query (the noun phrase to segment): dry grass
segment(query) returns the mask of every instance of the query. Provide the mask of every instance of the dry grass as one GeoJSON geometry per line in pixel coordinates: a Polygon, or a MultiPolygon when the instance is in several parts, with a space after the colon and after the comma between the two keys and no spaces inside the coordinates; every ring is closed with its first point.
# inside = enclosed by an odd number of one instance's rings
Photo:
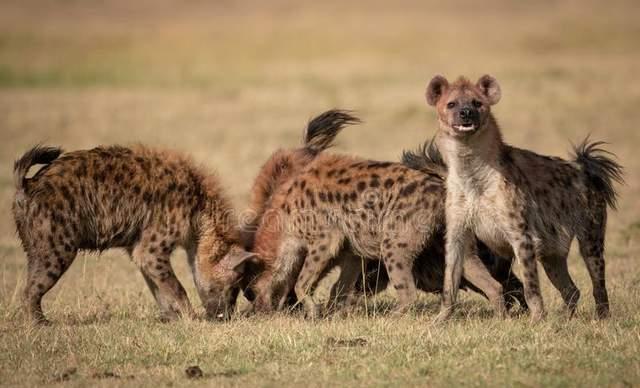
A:
{"type": "MultiPolygon", "coordinates": [[[[640,273],[636,262],[640,249],[640,158],[636,155],[640,142],[640,94],[637,72],[640,67],[640,7],[634,2],[471,2],[333,2],[305,6],[297,2],[189,3],[166,1],[143,2],[3,1],[0,5],[0,134],[0,322],[0,384],[35,385],[63,380],[72,385],[270,385],[494,385],[553,386],[640,385],[640,273]],[[433,134],[434,116],[423,100],[423,88],[434,73],[479,75],[488,71],[500,79],[505,97],[495,110],[509,142],[548,154],[565,155],[570,140],[577,141],[589,133],[608,142],[626,168],[627,185],[621,188],[620,210],[610,215],[608,239],[608,279],[614,317],[604,322],[594,322],[589,279],[579,257],[572,251],[570,269],[584,295],[577,318],[569,322],[560,314],[561,300],[546,280],[542,287],[551,316],[543,323],[532,328],[525,317],[502,321],[491,318],[488,304],[478,297],[465,294],[459,318],[444,327],[429,324],[439,299],[425,295],[421,311],[398,320],[379,312],[313,322],[294,316],[242,318],[223,324],[200,322],[157,323],[155,306],[133,264],[119,250],[80,257],[45,301],[45,311],[56,324],[43,329],[27,326],[17,307],[26,262],[14,232],[9,210],[13,191],[11,162],[29,146],[42,141],[71,149],[92,147],[97,144],[141,142],[183,150],[221,175],[240,210],[245,204],[250,183],[259,166],[276,147],[296,145],[307,118],[330,107],[355,109],[367,122],[341,134],[339,150],[379,159],[397,159],[402,149],[415,146],[433,134]],[[184,369],[198,364],[205,374],[202,380],[187,380],[184,369]]],[[[181,253],[173,259],[193,301],[198,302],[181,253]]]]}

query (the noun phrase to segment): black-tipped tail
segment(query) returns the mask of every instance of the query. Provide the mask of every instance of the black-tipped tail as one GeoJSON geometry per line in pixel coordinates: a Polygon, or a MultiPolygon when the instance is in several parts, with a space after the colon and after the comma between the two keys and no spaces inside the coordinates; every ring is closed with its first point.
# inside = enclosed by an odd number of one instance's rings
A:
{"type": "Polygon", "coordinates": [[[19,192],[23,191],[24,187],[25,177],[31,166],[38,164],[49,164],[59,157],[63,151],[61,148],[55,147],[50,147],[38,145],[28,151],[19,159],[14,162],[14,183],[17,191],[19,192]]]}
{"type": "Polygon", "coordinates": [[[435,143],[434,139],[431,139],[420,146],[415,150],[404,150],[401,159],[401,163],[412,169],[430,173],[435,173],[445,180],[447,175],[447,169],[444,160],[435,143]]]}
{"type": "Polygon", "coordinates": [[[617,193],[613,183],[624,184],[623,173],[623,167],[614,160],[615,155],[601,147],[607,143],[600,141],[593,142],[587,137],[579,144],[573,146],[574,157],[576,162],[581,165],[593,190],[601,194],[608,205],[614,210],[617,205],[617,193]]]}
{"type": "Polygon", "coordinates": [[[345,126],[350,125],[361,123],[361,120],[354,116],[349,111],[343,110],[332,109],[321,114],[310,121],[306,129],[304,136],[304,146],[306,150],[313,154],[317,154],[332,146],[336,136],[345,126]]]}

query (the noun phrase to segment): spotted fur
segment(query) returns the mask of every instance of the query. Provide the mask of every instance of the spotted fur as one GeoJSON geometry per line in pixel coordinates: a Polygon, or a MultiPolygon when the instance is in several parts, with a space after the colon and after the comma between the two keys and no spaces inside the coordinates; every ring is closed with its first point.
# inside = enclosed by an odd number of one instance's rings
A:
{"type": "MultiPolygon", "coordinates": [[[[442,180],[437,174],[414,170],[398,163],[369,161],[340,155],[321,154],[301,172],[277,190],[258,230],[254,249],[262,263],[262,271],[251,285],[257,296],[256,307],[265,311],[281,307],[289,290],[295,287],[296,297],[303,302],[308,313],[315,314],[319,310],[311,298],[314,287],[337,257],[342,269],[338,283],[347,290],[352,289],[360,271],[360,257],[382,258],[391,283],[400,295],[399,311],[409,308],[416,296],[416,283],[412,273],[418,272],[422,277],[422,285],[425,289],[434,283],[428,277],[434,271],[414,269],[414,258],[424,251],[442,229],[444,187],[442,180]]],[[[493,279],[482,262],[468,264],[468,277],[493,300],[503,297],[501,285],[493,279]]]]}
{"type": "Polygon", "coordinates": [[[47,322],[42,310],[41,300],[71,265],[79,250],[100,251],[110,248],[124,248],[138,267],[157,302],[165,319],[194,314],[184,289],[174,274],[169,257],[178,246],[186,249],[199,293],[210,317],[220,313],[218,307],[227,304],[211,298],[212,290],[216,296],[230,292],[211,288],[215,264],[224,259],[243,257],[249,253],[241,249],[230,206],[217,179],[198,168],[187,158],[172,152],[155,150],[140,146],[130,148],[111,146],[62,154],[62,149],[50,147],[34,147],[16,162],[14,170],[16,193],[12,209],[18,233],[27,256],[27,278],[24,294],[27,309],[34,322],[47,322]],[[25,178],[28,171],[34,164],[44,164],[32,178],[25,178]]]}
{"type": "Polygon", "coordinates": [[[333,146],[334,139],[344,127],[358,123],[361,121],[346,110],[331,109],[310,120],[304,132],[302,147],[291,149],[281,149],[274,152],[261,168],[253,184],[251,191],[250,203],[241,227],[241,233],[244,245],[248,250],[253,246],[256,229],[276,189],[289,179],[300,171],[320,153],[333,146]]]}

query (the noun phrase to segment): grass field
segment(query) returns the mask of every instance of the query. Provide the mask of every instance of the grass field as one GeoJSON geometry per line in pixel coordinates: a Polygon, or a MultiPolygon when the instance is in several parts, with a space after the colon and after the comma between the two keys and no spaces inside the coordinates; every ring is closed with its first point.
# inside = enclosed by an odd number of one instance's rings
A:
{"type": "MultiPolygon", "coordinates": [[[[0,384],[23,386],[65,382],[74,386],[174,386],[179,385],[258,386],[380,386],[403,385],[440,386],[640,386],[640,156],[640,132],[636,128],[640,119],[640,6],[634,1],[405,1],[317,2],[312,4],[290,1],[249,2],[109,1],[104,2],[3,0],[0,9],[0,384]],[[610,213],[607,246],[607,278],[613,318],[595,322],[590,280],[576,249],[570,255],[570,270],[583,295],[576,319],[565,319],[560,298],[543,275],[543,293],[550,316],[533,327],[526,316],[503,321],[492,318],[489,303],[465,292],[456,319],[442,326],[430,323],[439,306],[439,297],[425,294],[418,311],[398,319],[384,313],[392,294],[370,301],[368,311],[314,322],[295,316],[237,318],[227,323],[192,321],[158,323],[156,306],[139,273],[123,252],[112,250],[99,255],[80,255],[62,280],[44,299],[45,312],[55,325],[43,328],[28,326],[19,308],[26,260],[17,240],[10,211],[13,193],[12,162],[30,146],[41,141],[71,150],[102,144],[139,142],[182,150],[212,170],[217,170],[239,210],[246,206],[250,184],[261,163],[278,147],[296,146],[308,118],[332,107],[354,109],[366,122],[341,134],[337,150],[377,159],[397,160],[403,148],[413,148],[435,133],[435,116],[422,97],[426,84],[435,73],[476,77],[489,72],[501,82],[504,98],[494,109],[508,142],[543,153],[565,156],[570,144],[587,136],[608,141],[626,170],[627,185],[620,187],[619,211],[610,213]],[[184,369],[198,364],[205,376],[188,380],[184,369]]],[[[182,251],[172,261],[193,302],[200,308],[182,251]]]]}

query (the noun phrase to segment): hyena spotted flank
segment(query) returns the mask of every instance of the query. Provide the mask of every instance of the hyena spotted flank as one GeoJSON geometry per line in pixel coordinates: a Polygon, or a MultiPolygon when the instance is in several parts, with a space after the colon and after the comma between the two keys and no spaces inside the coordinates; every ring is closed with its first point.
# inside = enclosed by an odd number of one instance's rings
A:
{"type": "Polygon", "coordinates": [[[241,260],[250,254],[241,248],[230,206],[216,178],[204,172],[187,159],[175,153],[155,150],[139,146],[132,148],[110,146],[62,154],[62,149],[49,147],[34,147],[15,163],[14,172],[16,191],[12,209],[18,233],[27,256],[27,280],[24,292],[25,303],[32,320],[47,323],[40,301],[71,265],[79,250],[98,251],[118,247],[126,249],[141,272],[160,308],[163,318],[171,319],[180,316],[193,316],[193,311],[185,291],[173,272],[169,258],[176,246],[186,250],[199,294],[210,318],[223,313],[228,300],[221,301],[222,296],[233,297],[228,290],[215,289],[215,265],[224,258],[228,261],[241,260]],[[35,164],[45,165],[31,178],[26,178],[27,171],[35,164]]]}
{"type": "Polygon", "coordinates": [[[622,181],[622,168],[601,147],[602,143],[585,141],[574,149],[574,158],[570,161],[544,156],[505,144],[490,107],[499,101],[501,94],[499,85],[493,77],[485,75],[474,84],[463,77],[451,84],[442,76],[433,77],[426,92],[427,103],[436,107],[439,124],[437,143],[448,167],[446,207],[447,234],[446,253],[446,268],[441,319],[448,317],[455,302],[464,262],[475,257],[473,242],[476,236],[494,252],[505,257],[515,256],[523,267],[525,295],[534,322],[544,317],[544,307],[540,292],[536,261],[540,261],[551,282],[559,291],[570,314],[574,313],[580,295],[568,272],[567,257],[571,241],[575,236],[592,281],[597,317],[602,318],[609,316],[609,304],[605,282],[604,240],[608,207],[616,208],[616,194],[613,183],[622,181]]]}

